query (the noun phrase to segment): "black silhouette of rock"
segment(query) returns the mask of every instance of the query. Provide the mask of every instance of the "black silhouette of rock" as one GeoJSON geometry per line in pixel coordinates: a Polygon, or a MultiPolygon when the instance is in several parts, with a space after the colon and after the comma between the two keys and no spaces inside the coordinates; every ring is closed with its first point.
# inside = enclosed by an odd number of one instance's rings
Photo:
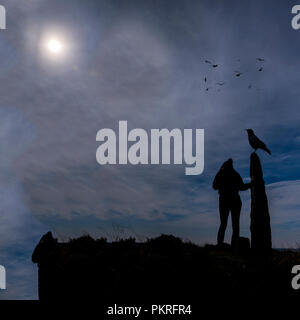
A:
{"type": "MultiPolygon", "coordinates": [[[[259,255],[237,254],[230,249],[230,245],[222,247],[211,245],[200,247],[190,242],[185,242],[178,238],[170,235],[164,235],[139,244],[133,239],[122,240],[110,243],[103,239],[94,239],[89,236],[84,236],[65,243],[58,243],[49,233],[42,238],[33,253],[33,262],[38,263],[39,275],[39,294],[40,300],[50,302],[54,301],[66,305],[71,304],[72,308],[78,305],[75,301],[95,303],[100,308],[108,303],[153,303],[160,300],[163,305],[166,300],[173,303],[178,300],[183,301],[201,303],[227,298],[233,302],[238,297],[259,301],[267,296],[271,299],[275,297],[299,297],[300,291],[293,290],[290,284],[292,267],[300,262],[300,254],[296,252],[283,252],[274,250],[269,259],[262,259],[259,255]]],[[[247,240],[241,238],[240,243],[243,248],[248,248],[247,240]]]]}
{"type": "Polygon", "coordinates": [[[38,264],[39,271],[38,274],[38,284],[39,298],[43,300],[45,298],[49,296],[49,292],[55,292],[56,289],[60,280],[57,276],[58,265],[57,265],[59,249],[59,245],[56,239],[54,239],[51,232],[48,232],[42,237],[39,243],[36,247],[32,255],[32,261],[38,264]]]}
{"type": "Polygon", "coordinates": [[[270,251],[272,247],[271,234],[270,219],[267,196],[265,190],[265,184],[263,178],[263,173],[261,164],[258,156],[254,151],[251,155],[250,164],[251,190],[251,224],[250,228],[251,232],[251,248],[256,251],[263,252],[270,251]]]}
{"type": "Polygon", "coordinates": [[[250,253],[250,240],[248,238],[244,237],[239,237],[235,244],[233,248],[232,248],[234,253],[239,254],[246,255],[250,253]]]}

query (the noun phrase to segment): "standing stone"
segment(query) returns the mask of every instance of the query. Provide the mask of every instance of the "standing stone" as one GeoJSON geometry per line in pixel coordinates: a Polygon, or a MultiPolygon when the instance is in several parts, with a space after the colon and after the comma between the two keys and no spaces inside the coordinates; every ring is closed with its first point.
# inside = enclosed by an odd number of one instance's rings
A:
{"type": "Polygon", "coordinates": [[[270,251],[272,247],[271,236],[270,217],[269,213],[267,196],[265,190],[265,184],[263,178],[263,173],[261,164],[258,156],[254,151],[251,155],[250,164],[251,190],[251,224],[250,228],[251,232],[251,248],[255,251],[259,252],[263,252],[270,251]]]}

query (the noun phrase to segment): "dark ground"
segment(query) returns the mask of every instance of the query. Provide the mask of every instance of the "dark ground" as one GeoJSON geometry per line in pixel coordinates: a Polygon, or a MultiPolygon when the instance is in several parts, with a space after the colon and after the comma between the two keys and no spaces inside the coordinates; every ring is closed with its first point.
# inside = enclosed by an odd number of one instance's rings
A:
{"type": "Polygon", "coordinates": [[[122,302],[147,303],[154,303],[159,300],[168,303],[177,303],[217,301],[241,299],[245,301],[260,302],[266,299],[274,300],[300,298],[299,291],[292,289],[291,284],[292,277],[291,270],[293,266],[300,263],[300,252],[272,250],[269,254],[256,254],[246,249],[242,252],[233,252],[229,245],[222,248],[210,245],[200,247],[191,243],[187,243],[176,237],[164,235],[143,243],[137,243],[132,239],[109,243],[104,239],[95,240],[88,236],[72,240],[67,243],[59,243],[48,234],[37,247],[33,255],[33,261],[39,264],[39,280],[40,300],[45,301],[73,301],[77,300],[86,301],[96,301],[101,304],[122,302]]]}

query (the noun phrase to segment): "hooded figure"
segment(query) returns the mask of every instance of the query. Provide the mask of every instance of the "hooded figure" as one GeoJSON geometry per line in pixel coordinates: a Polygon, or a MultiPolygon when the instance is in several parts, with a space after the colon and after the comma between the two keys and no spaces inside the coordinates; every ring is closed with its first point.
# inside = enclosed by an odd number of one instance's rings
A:
{"type": "Polygon", "coordinates": [[[240,214],[242,203],[239,195],[239,191],[244,191],[250,188],[251,183],[244,184],[242,179],[238,172],[234,170],[233,165],[233,159],[229,159],[225,162],[224,162],[217,174],[213,182],[213,188],[219,192],[219,208],[221,224],[218,233],[218,245],[223,244],[229,213],[230,211],[231,213],[232,226],[233,232],[231,241],[231,245],[234,246],[239,237],[239,224],[240,214]]]}

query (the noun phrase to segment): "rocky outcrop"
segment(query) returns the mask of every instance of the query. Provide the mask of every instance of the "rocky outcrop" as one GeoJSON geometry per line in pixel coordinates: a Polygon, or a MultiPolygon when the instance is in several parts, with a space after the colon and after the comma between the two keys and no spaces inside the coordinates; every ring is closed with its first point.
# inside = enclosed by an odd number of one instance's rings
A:
{"type": "MultiPolygon", "coordinates": [[[[166,299],[172,303],[179,301],[195,301],[195,305],[204,305],[206,301],[223,301],[224,297],[228,298],[231,303],[241,296],[245,301],[263,301],[266,296],[271,301],[275,298],[297,296],[299,301],[300,290],[294,290],[291,285],[291,270],[294,265],[300,264],[300,252],[285,252],[273,250],[271,259],[261,259],[261,255],[243,254],[235,254],[229,245],[220,247],[212,245],[201,247],[170,235],[163,235],[139,244],[132,239],[109,243],[102,239],[96,239],[86,236],[63,243],[57,242],[49,232],[42,239],[33,254],[33,261],[38,264],[39,274],[39,294],[41,302],[57,302],[72,308],[90,302],[95,303],[99,311],[103,305],[119,303],[125,304],[132,303],[136,305],[140,304],[165,303],[166,299]]],[[[240,238],[240,245],[243,252],[250,247],[247,238],[240,238]]]]}
{"type": "Polygon", "coordinates": [[[263,178],[263,173],[261,163],[259,157],[254,151],[251,155],[250,164],[251,190],[251,224],[250,228],[251,232],[251,249],[258,252],[266,252],[271,250],[272,246],[271,235],[270,218],[268,205],[268,201],[265,189],[265,184],[263,178]]]}

